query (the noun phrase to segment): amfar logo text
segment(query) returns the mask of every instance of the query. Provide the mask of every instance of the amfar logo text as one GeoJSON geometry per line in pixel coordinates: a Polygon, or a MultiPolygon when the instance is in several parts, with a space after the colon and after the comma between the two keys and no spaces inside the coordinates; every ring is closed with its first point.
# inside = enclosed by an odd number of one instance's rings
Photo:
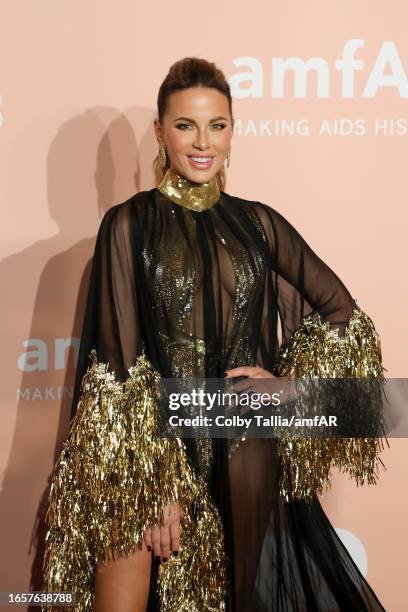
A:
{"type": "MultiPolygon", "coordinates": [[[[318,98],[328,98],[330,94],[330,83],[331,69],[327,61],[320,57],[314,57],[307,60],[296,57],[287,58],[272,58],[271,73],[271,86],[270,95],[274,98],[284,98],[284,81],[286,72],[292,71],[294,76],[294,98],[304,98],[308,95],[307,86],[308,73],[314,71],[316,75],[317,89],[316,93],[318,98]]],[[[408,97],[408,87],[407,78],[396,45],[391,41],[385,41],[382,45],[373,64],[370,68],[362,93],[357,94],[364,98],[373,98],[381,87],[394,87],[399,93],[400,97],[404,98],[408,97]],[[384,74],[387,68],[391,70],[389,74],[384,74]]],[[[234,74],[228,79],[231,89],[232,96],[236,98],[261,98],[265,96],[264,75],[264,70],[261,62],[256,57],[239,57],[232,60],[236,67],[246,67],[250,69],[234,74]]],[[[355,98],[355,72],[365,70],[364,59],[355,59],[356,51],[364,46],[364,41],[360,39],[353,39],[346,42],[343,49],[342,57],[334,61],[334,69],[340,73],[341,85],[341,97],[346,98],[355,98]]]]}
{"type": "Polygon", "coordinates": [[[80,343],[80,338],[74,337],[68,338],[55,338],[52,346],[48,346],[47,342],[39,338],[32,338],[21,342],[28,350],[20,354],[17,359],[17,366],[19,370],[26,372],[34,372],[47,371],[51,369],[60,370],[65,369],[66,365],[67,349],[72,348],[74,352],[74,362],[77,363],[80,343]]]}
{"type": "MultiPolygon", "coordinates": [[[[54,370],[65,370],[67,358],[67,354],[71,348],[74,354],[74,363],[77,364],[80,342],[80,338],[74,337],[68,338],[55,338],[53,343],[47,342],[40,338],[32,338],[21,342],[27,349],[18,356],[17,361],[17,366],[19,370],[32,374],[54,370]]],[[[16,402],[57,401],[73,397],[73,387],[62,384],[45,385],[35,386],[35,382],[16,389],[16,402]]]]}

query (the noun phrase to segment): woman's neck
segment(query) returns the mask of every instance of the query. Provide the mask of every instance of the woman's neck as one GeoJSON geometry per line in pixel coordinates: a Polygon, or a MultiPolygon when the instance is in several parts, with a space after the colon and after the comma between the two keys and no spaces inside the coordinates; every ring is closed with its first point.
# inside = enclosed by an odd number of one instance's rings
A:
{"type": "Polygon", "coordinates": [[[191,210],[201,212],[210,208],[217,203],[220,197],[220,191],[216,175],[210,181],[203,183],[194,183],[188,179],[178,174],[169,168],[164,175],[157,187],[160,192],[172,201],[191,210]]]}

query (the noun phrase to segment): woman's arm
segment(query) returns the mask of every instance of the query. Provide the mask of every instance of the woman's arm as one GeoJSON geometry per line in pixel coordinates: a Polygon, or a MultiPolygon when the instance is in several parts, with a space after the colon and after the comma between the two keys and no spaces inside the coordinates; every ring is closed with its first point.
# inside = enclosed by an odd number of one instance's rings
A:
{"type": "Polygon", "coordinates": [[[143,352],[143,345],[139,314],[133,255],[135,248],[129,207],[113,206],[105,214],[101,221],[97,235],[92,264],[92,268],[82,329],[81,340],[74,387],[71,418],[75,416],[77,409],[81,384],[84,376],[91,362],[91,350],[96,351],[98,361],[108,364],[110,371],[115,373],[117,380],[124,381],[129,375],[128,368],[136,364],[136,360],[143,352]]]}
{"type": "MultiPolygon", "coordinates": [[[[270,247],[270,271],[281,321],[282,337],[278,360],[274,373],[279,376],[286,376],[296,371],[295,393],[297,410],[303,413],[325,414],[330,404],[337,416],[344,418],[350,436],[355,424],[363,431],[365,424],[371,432],[382,432],[383,415],[382,394],[383,371],[380,340],[371,319],[358,305],[340,279],[316,254],[297,231],[280,213],[264,205],[261,214],[270,247]],[[343,379],[358,378],[371,379],[359,385],[340,380],[333,384],[325,383],[325,379],[343,379]]],[[[281,457],[281,493],[287,499],[309,499],[330,483],[331,466],[335,466],[349,473],[359,484],[375,482],[380,459],[379,454],[383,447],[379,437],[342,437],[334,433],[328,437],[281,437],[278,444],[281,457]]]]}

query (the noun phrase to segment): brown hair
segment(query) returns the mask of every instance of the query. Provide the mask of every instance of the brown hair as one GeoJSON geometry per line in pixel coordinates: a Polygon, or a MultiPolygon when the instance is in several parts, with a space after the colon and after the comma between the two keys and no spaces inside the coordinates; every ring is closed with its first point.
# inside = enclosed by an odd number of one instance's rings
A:
{"type": "MultiPolygon", "coordinates": [[[[213,63],[201,58],[195,57],[186,57],[173,63],[159,89],[157,101],[158,117],[161,123],[167,110],[169,96],[174,92],[192,87],[201,86],[216,89],[228,98],[229,108],[233,125],[232,102],[230,88],[223,72],[213,63]]],[[[153,167],[157,184],[158,184],[169,166],[169,161],[167,157],[166,167],[162,167],[162,161],[158,153],[153,162],[153,167]]],[[[218,183],[221,190],[225,187],[225,172],[223,167],[217,174],[218,183]]]]}

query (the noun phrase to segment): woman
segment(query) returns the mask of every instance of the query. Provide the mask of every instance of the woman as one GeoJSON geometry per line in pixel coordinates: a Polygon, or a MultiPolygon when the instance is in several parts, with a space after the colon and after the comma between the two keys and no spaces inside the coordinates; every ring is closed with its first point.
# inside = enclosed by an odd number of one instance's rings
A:
{"type": "MultiPolygon", "coordinates": [[[[332,464],[344,468],[359,482],[375,482],[380,450],[379,438],[305,439],[175,439],[155,437],[158,415],[158,384],[161,377],[249,378],[298,377],[364,377],[382,381],[381,347],[372,321],[357,305],[341,281],[313,251],[288,221],[270,206],[230,195],[224,191],[224,161],[229,165],[233,124],[230,89],[221,71],[213,64],[199,58],[186,58],[173,64],[159,91],[155,131],[161,152],[154,162],[159,185],[107,210],[98,232],[82,336],[69,435],[55,469],[47,518],[49,523],[44,568],[44,591],[75,591],[77,610],[132,612],[147,610],[179,612],[229,611],[384,610],[342,544],[319,504],[317,495],[329,481],[332,464]]],[[[375,416],[378,387],[372,386],[358,406],[375,416]]],[[[353,407],[358,398],[350,392],[341,405],[353,407]]],[[[320,393],[319,401],[323,409],[326,397],[320,393]]]]}

